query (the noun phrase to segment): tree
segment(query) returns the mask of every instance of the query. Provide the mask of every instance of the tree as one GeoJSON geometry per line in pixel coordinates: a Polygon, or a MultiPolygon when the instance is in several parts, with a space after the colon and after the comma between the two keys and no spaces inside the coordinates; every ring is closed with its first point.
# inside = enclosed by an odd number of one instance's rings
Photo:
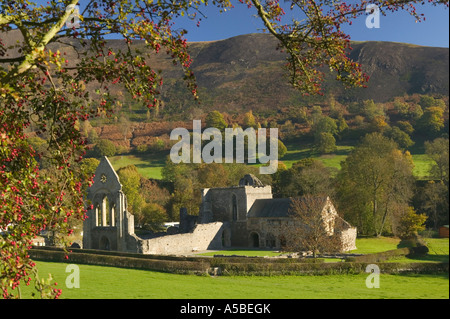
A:
{"type": "Polygon", "coordinates": [[[413,145],[414,145],[414,143],[408,134],[396,126],[387,129],[384,133],[385,135],[395,141],[401,149],[407,149],[413,145]]]}
{"type": "Polygon", "coordinates": [[[285,154],[286,154],[288,150],[284,143],[280,140],[278,140],[278,159],[279,159],[283,158],[285,154]]]}
{"type": "Polygon", "coordinates": [[[313,124],[312,128],[311,128],[314,135],[320,135],[320,133],[329,133],[333,135],[337,134],[338,132],[338,128],[337,124],[335,120],[328,116],[322,116],[313,124]]]}
{"type": "Polygon", "coordinates": [[[338,134],[338,128],[336,120],[333,119],[327,116],[317,116],[315,121],[312,126],[312,132],[314,135],[314,149],[320,153],[330,153],[336,150],[336,141],[334,136],[338,134]]]}
{"type": "MultiPolygon", "coordinates": [[[[27,0],[3,1],[0,6],[0,29],[2,36],[0,43],[0,163],[1,225],[15,223],[7,237],[0,238],[2,250],[0,269],[1,286],[4,298],[17,296],[11,289],[17,287],[22,279],[27,279],[34,266],[27,253],[32,239],[43,229],[49,227],[71,232],[66,221],[68,216],[83,218],[85,210],[81,188],[86,181],[81,179],[82,174],[73,163],[81,160],[86,150],[86,143],[77,124],[97,116],[109,116],[116,106],[112,87],[122,85],[136,101],[151,108],[157,107],[162,84],[162,74],[150,66],[149,60],[153,54],[167,53],[173,63],[179,65],[186,83],[194,98],[198,98],[194,75],[190,67],[192,62],[185,37],[186,31],[172,26],[174,19],[183,16],[200,23],[201,4],[215,5],[222,11],[232,7],[230,0],[158,1],[117,1],[103,0],[83,2],[76,0],[51,1],[44,4],[27,0]],[[26,131],[32,125],[36,135],[48,134],[48,153],[53,166],[60,171],[57,179],[40,172],[34,150],[30,148],[26,131]],[[112,35],[121,38],[126,44],[126,50],[115,49],[104,39],[112,35]],[[142,40],[145,50],[140,50],[132,45],[135,39],[142,40]],[[64,194],[76,194],[70,202],[64,201],[64,194]],[[50,46],[62,42],[61,51],[50,46]],[[78,61],[71,59],[78,55],[78,61]]],[[[359,64],[352,61],[347,54],[350,43],[348,36],[341,29],[341,25],[365,14],[366,1],[352,5],[329,5],[329,0],[303,1],[291,1],[292,9],[300,11],[299,18],[287,26],[279,22],[285,12],[278,1],[243,0],[242,4],[256,11],[268,31],[276,37],[287,54],[290,83],[304,93],[320,93],[320,85],[323,79],[323,65],[334,71],[336,79],[348,86],[364,86],[367,80],[359,64]]],[[[403,1],[393,3],[378,0],[374,1],[383,13],[404,9],[420,20],[421,16],[413,6],[405,6],[403,1]]],[[[54,290],[52,296],[57,296],[60,290],[54,290]]],[[[434,0],[433,5],[442,2],[434,0]]]]}
{"type": "Polygon", "coordinates": [[[141,177],[135,165],[129,165],[121,168],[117,171],[123,191],[127,198],[128,208],[129,212],[137,214],[141,211],[144,201],[140,193],[141,183],[141,177]]]}
{"type": "Polygon", "coordinates": [[[220,112],[216,111],[212,111],[206,116],[205,123],[207,128],[216,128],[223,132],[228,126],[223,116],[220,112]]]}
{"type": "Polygon", "coordinates": [[[448,186],[441,181],[437,182],[433,181],[429,181],[425,186],[419,189],[418,193],[419,201],[418,210],[422,213],[426,214],[428,218],[429,225],[428,226],[436,230],[438,229],[439,225],[448,224],[449,220],[449,193],[448,186]]]}
{"type": "Polygon", "coordinates": [[[165,209],[161,206],[155,203],[146,203],[138,214],[135,214],[138,224],[140,225],[145,229],[155,232],[161,231],[163,228],[163,224],[167,219],[167,215],[165,209]]]}
{"type": "Polygon", "coordinates": [[[362,102],[361,109],[363,115],[371,122],[378,118],[380,120],[381,118],[384,122],[385,117],[386,117],[384,109],[384,105],[376,103],[372,100],[366,100],[362,102]]]}
{"type": "Polygon", "coordinates": [[[198,182],[202,188],[223,187],[227,187],[230,185],[229,178],[229,174],[222,164],[214,163],[208,164],[201,164],[198,168],[198,182]]]}
{"type": "Polygon", "coordinates": [[[430,136],[435,136],[444,126],[444,120],[443,116],[444,110],[439,107],[429,107],[424,110],[423,116],[419,120],[418,125],[422,132],[430,136]]]}
{"type": "Polygon", "coordinates": [[[348,128],[348,125],[344,117],[342,115],[338,117],[337,122],[337,130],[339,139],[343,137],[343,135],[347,132],[348,128]]]}
{"type": "Polygon", "coordinates": [[[116,147],[113,142],[109,140],[103,139],[98,141],[94,148],[94,153],[97,157],[101,157],[106,156],[111,157],[115,155],[116,153],[116,147]]]}
{"type": "Polygon", "coordinates": [[[397,123],[397,127],[410,136],[413,134],[414,130],[413,126],[407,121],[398,121],[397,123]]]}
{"type": "Polygon", "coordinates": [[[323,211],[326,203],[326,197],[320,196],[314,196],[308,195],[301,198],[292,198],[289,212],[294,221],[289,225],[283,225],[283,232],[286,238],[286,245],[285,249],[288,251],[312,251],[314,259],[318,253],[333,252],[338,252],[337,238],[333,236],[334,231],[338,231],[333,226],[329,227],[328,222],[324,215],[323,211]]]}
{"type": "Polygon", "coordinates": [[[293,164],[291,168],[278,171],[272,176],[272,183],[274,194],[279,197],[292,197],[310,195],[321,195],[325,194],[328,196],[333,197],[334,193],[333,180],[331,176],[331,170],[324,165],[321,161],[311,158],[305,158],[293,164]]]}
{"type": "Polygon", "coordinates": [[[423,214],[417,214],[412,206],[408,208],[401,217],[399,224],[396,230],[396,235],[402,239],[410,239],[417,235],[419,231],[426,229],[424,224],[427,220],[427,216],[423,214]]]}
{"type": "Polygon", "coordinates": [[[315,137],[314,145],[314,149],[318,152],[322,154],[327,153],[331,153],[335,151],[336,149],[336,141],[334,137],[331,133],[326,132],[322,132],[315,137]]]}
{"type": "Polygon", "coordinates": [[[250,110],[250,111],[244,114],[243,125],[245,129],[250,127],[256,129],[257,129],[257,124],[254,116],[252,112],[252,110],[250,110]]]}
{"type": "Polygon", "coordinates": [[[425,150],[428,157],[432,159],[434,163],[431,169],[431,176],[445,182],[448,187],[449,183],[449,138],[437,138],[431,142],[427,141],[425,143],[425,150]]]}
{"type": "Polygon", "coordinates": [[[398,205],[409,202],[412,196],[412,189],[414,182],[412,171],[413,167],[412,158],[408,152],[399,151],[395,142],[378,133],[373,133],[365,136],[360,143],[351,153],[341,165],[341,169],[337,178],[337,191],[340,209],[344,211],[347,220],[356,225],[361,233],[381,235],[389,219],[394,213],[398,205]]]}
{"type": "Polygon", "coordinates": [[[86,179],[87,178],[91,178],[94,174],[96,169],[100,163],[101,162],[97,159],[93,158],[84,158],[80,163],[82,171],[85,172],[86,179]]]}

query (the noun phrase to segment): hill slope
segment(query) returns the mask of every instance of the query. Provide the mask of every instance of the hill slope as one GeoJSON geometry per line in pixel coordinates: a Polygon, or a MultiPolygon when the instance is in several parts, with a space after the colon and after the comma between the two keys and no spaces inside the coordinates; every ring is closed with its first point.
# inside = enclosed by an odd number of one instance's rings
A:
{"type": "MultiPolygon", "coordinates": [[[[300,93],[292,89],[289,85],[283,67],[286,58],[281,52],[276,50],[277,42],[272,36],[265,34],[249,34],[220,41],[201,43],[192,43],[190,49],[194,60],[193,67],[205,106],[223,111],[241,111],[242,109],[265,110],[292,105],[298,105],[311,100],[311,98],[303,98],[300,93]]],[[[359,42],[352,44],[353,50],[349,53],[352,59],[362,64],[364,70],[370,77],[369,87],[365,89],[353,89],[347,90],[329,76],[324,86],[325,95],[332,93],[338,100],[346,101],[372,99],[377,102],[385,102],[396,96],[407,94],[437,94],[448,95],[449,87],[449,48],[424,47],[398,43],[380,42],[359,42]]],[[[168,77],[175,86],[165,88],[164,98],[168,105],[177,103],[190,104],[188,95],[184,95],[172,69],[166,69],[168,77]]],[[[160,64],[161,56],[153,62],[160,64]]]]}
{"type": "MultiPolygon", "coordinates": [[[[322,99],[318,97],[306,98],[289,86],[283,66],[285,62],[285,55],[277,50],[277,40],[269,34],[249,34],[218,41],[190,43],[190,51],[194,61],[192,67],[197,79],[202,101],[201,108],[205,111],[216,109],[220,111],[235,112],[251,109],[255,111],[270,111],[282,107],[300,105],[322,99]]],[[[349,54],[352,59],[362,64],[364,70],[370,77],[369,87],[365,89],[345,89],[328,75],[324,87],[325,97],[331,93],[340,102],[371,99],[377,102],[385,102],[396,96],[416,93],[449,95],[449,48],[425,47],[399,43],[381,42],[353,42],[353,48],[349,54]]],[[[157,53],[150,62],[155,69],[162,69],[165,80],[162,94],[166,112],[173,113],[181,112],[192,107],[199,107],[192,99],[183,82],[181,73],[178,67],[173,65],[169,56],[157,53]]],[[[76,63],[78,56],[70,45],[58,44],[51,44],[51,49],[66,52],[71,65],[76,63]]],[[[12,43],[18,40],[19,32],[0,33],[0,38],[6,43],[12,43]]],[[[108,40],[108,46],[117,49],[127,50],[123,40],[108,40]]],[[[143,41],[133,41],[133,47],[144,49],[143,41]]],[[[75,40],[66,40],[76,47],[81,47],[75,40]]],[[[9,52],[12,58],[18,52],[9,52]]]]}

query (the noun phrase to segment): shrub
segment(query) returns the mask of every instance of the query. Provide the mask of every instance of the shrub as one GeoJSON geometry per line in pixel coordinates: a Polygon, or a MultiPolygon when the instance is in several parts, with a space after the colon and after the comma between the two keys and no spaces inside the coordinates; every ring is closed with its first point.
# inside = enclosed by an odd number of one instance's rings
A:
{"type": "Polygon", "coordinates": [[[146,144],[141,144],[136,147],[136,151],[139,153],[144,153],[148,151],[148,145],[146,144]]]}
{"type": "Polygon", "coordinates": [[[401,239],[405,239],[412,238],[420,231],[424,230],[425,226],[424,224],[428,217],[424,214],[417,214],[413,207],[409,207],[405,213],[401,216],[400,220],[399,225],[396,230],[397,234],[401,239]]]}
{"type": "Polygon", "coordinates": [[[116,148],[114,144],[110,141],[108,140],[102,139],[95,145],[94,149],[94,153],[97,157],[101,157],[106,156],[111,157],[115,155],[116,153],[116,148]]]}
{"type": "Polygon", "coordinates": [[[331,133],[326,132],[322,132],[315,137],[315,142],[314,147],[316,151],[323,154],[324,153],[331,153],[335,151],[336,149],[336,141],[334,137],[331,133]]]}

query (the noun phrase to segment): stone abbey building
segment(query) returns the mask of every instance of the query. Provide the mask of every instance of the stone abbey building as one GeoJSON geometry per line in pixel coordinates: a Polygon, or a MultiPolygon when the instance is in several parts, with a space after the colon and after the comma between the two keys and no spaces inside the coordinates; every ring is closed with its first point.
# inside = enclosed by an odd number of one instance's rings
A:
{"type": "MultiPolygon", "coordinates": [[[[148,254],[188,254],[194,251],[219,250],[228,247],[242,247],[278,249],[284,244],[286,239],[283,233],[284,226],[297,222],[290,214],[291,198],[273,198],[271,186],[264,185],[255,176],[248,174],[240,180],[239,185],[225,188],[202,189],[202,200],[199,216],[191,216],[184,210],[180,210],[180,226],[176,232],[150,239],[142,239],[134,233],[134,216],[127,211],[127,201],[118,177],[107,157],[103,157],[95,173],[94,182],[88,191],[87,199],[92,208],[88,210],[83,229],[83,249],[99,249],[148,254]]],[[[320,200],[323,220],[327,223],[327,231],[331,237],[336,235],[339,239],[341,251],[355,250],[356,228],[351,226],[338,215],[330,199],[327,197],[320,200]],[[338,224],[340,225],[338,233],[333,226],[338,224]]]]}

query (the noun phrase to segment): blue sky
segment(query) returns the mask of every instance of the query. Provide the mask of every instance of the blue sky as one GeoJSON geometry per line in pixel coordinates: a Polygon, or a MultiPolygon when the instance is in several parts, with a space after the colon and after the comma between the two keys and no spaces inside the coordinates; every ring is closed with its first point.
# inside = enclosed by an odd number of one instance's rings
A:
{"type": "MultiPolygon", "coordinates": [[[[380,28],[367,28],[365,23],[366,17],[362,16],[353,22],[352,26],[345,26],[344,31],[351,35],[351,40],[358,41],[387,41],[408,43],[427,46],[449,47],[449,9],[441,5],[436,7],[427,4],[423,6],[417,6],[418,12],[425,14],[426,20],[416,24],[414,17],[405,12],[400,12],[392,13],[387,16],[380,16],[380,28]]],[[[259,19],[253,16],[257,12],[253,9],[249,9],[244,5],[237,3],[234,8],[224,13],[220,13],[218,9],[212,6],[206,7],[202,12],[208,17],[201,21],[200,27],[197,27],[194,22],[183,20],[177,21],[177,25],[188,30],[186,37],[189,41],[208,41],[225,39],[234,36],[251,33],[260,32],[263,27],[259,19]]]]}
{"type": "MultiPolygon", "coordinates": [[[[416,24],[414,17],[405,12],[400,12],[392,13],[387,16],[380,16],[380,28],[367,28],[365,24],[366,17],[362,16],[353,22],[352,26],[345,26],[343,30],[351,36],[351,40],[358,41],[387,41],[408,43],[426,46],[449,47],[449,9],[442,5],[436,6],[437,7],[427,4],[417,6],[417,12],[425,14],[426,20],[416,24]]],[[[207,6],[201,11],[208,17],[203,19],[199,27],[197,27],[195,22],[191,21],[186,18],[181,18],[176,21],[176,27],[185,29],[189,31],[186,37],[189,42],[200,41],[207,41],[220,40],[239,35],[258,32],[262,32],[263,26],[259,18],[255,17],[256,12],[254,8],[248,9],[246,5],[241,4],[236,0],[234,0],[235,8],[231,9],[224,13],[220,13],[218,8],[212,5],[207,6]]],[[[46,3],[48,0],[37,0],[36,3],[46,3]]],[[[85,0],[80,0],[80,6],[82,7],[85,0]]],[[[288,15],[290,10],[286,10],[288,15]]]]}

